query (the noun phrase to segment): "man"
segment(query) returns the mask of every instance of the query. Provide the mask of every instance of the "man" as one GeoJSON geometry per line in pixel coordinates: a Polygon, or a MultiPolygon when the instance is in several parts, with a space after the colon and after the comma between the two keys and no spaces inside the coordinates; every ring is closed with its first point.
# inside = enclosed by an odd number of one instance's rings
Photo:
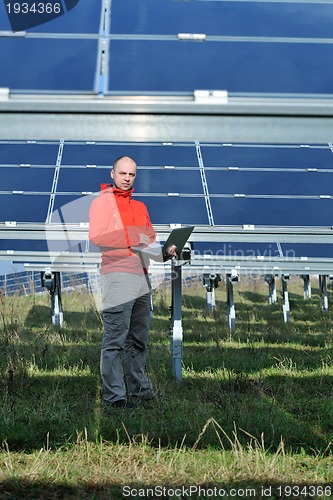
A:
{"type": "MultiPolygon", "coordinates": [[[[145,372],[146,356],[149,334],[149,324],[151,305],[151,292],[148,274],[148,264],[132,247],[147,245],[155,242],[155,234],[145,204],[132,198],[133,185],[137,172],[136,162],[128,156],[122,156],[115,161],[110,173],[114,186],[105,190],[91,203],[89,234],[90,240],[101,249],[102,255],[101,273],[102,277],[102,296],[104,329],[100,365],[103,389],[103,399],[106,405],[124,408],[135,406],[130,400],[143,401],[153,399],[154,395],[151,382],[145,372]]],[[[175,247],[171,245],[165,258],[171,258],[176,255],[175,247]]]]}

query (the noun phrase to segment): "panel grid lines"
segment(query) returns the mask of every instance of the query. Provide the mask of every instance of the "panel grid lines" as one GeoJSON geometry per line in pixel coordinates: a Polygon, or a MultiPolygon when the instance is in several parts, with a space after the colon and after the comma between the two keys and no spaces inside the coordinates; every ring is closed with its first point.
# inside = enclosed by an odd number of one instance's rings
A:
{"type": "Polygon", "coordinates": [[[55,199],[55,195],[57,188],[58,183],[61,160],[63,152],[64,146],[63,141],[60,141],[55,170],[53,182],[52,184],[50,200],[46,218],[46,224],[49,224],[51,222],[54,204],[55,199]]]}
{"type": "Polygon", "coordinates": [[[0,31],[3,59],[3,69],[0,86],[19,93],[89,93],[107,97],[111,95],[182,95],[186,93],[192,97],[195,89],[214,89],[227,91],[229,95],[265,95],[278,94],[282,96],[331,96],[327,77],[321,79],[320,74],[327,74],[327,65],[320,66],[332,58],[332,39],[329,21],[332,1],[303,2],[297,17],[286,1],[262,6],[259,1],[235,2],[209,2],[205,5],[200,2],[159,2],[158,7],[150,0],[142,0],[136,5],[129,1],[115,2],[100,0],[98,10],[88,2],[82,2],[60,19],[18,34],[6,29],[0,31]],[[41,74],[38,64],[48,66],[49,60],[41,60],[45,51],[54,64],[59,63],[58,70],[46,72],[42,79],[35,78],[34,73],[41,74]],[[14,58],[21,67],[18,78],[12,71],[10,63],[14,58]],[[292,72],[282,71],[281,62],[293,68],[292,72]],[[250,59],[256,62],[250,71],[245,61],[250,59]],[[195,69],[198,63],[203,69],[199,76],[195,69]],[[253,73],[260,73],[261,79],[253,78],[253,73]],[[242,16],[249,20],[245,25],[241,23],[242,16]],[[321,22],[313,23],[314,13],[321,22]],[[315,66],[316,79],[310,78],[315,66]],[[43,44],[47,44],[46,50],[39,51],[43,44]],[[51,72],[58,76],[47,79],[51,72]],[[188,71],[179,71],[185,64],[188,71]],[[317,46],[322,53],[318,58],[317,46]],[[275,44],[286,48],[273,48],[275,44]],[[228,19],[228,23],[216,21],[228,19]],[[68,65],[68,53],[72,54],[68,65]],[[221,74],[219,67],[225,68],[221,74]],[[237,78],[232,77],[237,70],[237,78]],[[19,56],[24,52],[25,58],[19,56]]]}
{"type": "Polygon", "coordinates": [[[211,205],[209,196],[209,192],[206,178],[205,174],[205,170],[204,166],[201,152],[200,147],[200,145],[197,141],[196,146],[196,148],[200,170],[201,177],[203,189],[205,197],[206,206],[208,217],[209,224],[210,226],[214,226],[214,220],[211,205]]]}
{"type": "MultiPolygon", "coordinates": [[[[0,199],[4,221],[9,220],[25,221],[26,212],[22,210],[14,217],[14,209],[20,201],[22,207],[29,205],[28,199],[34,198],[44,203],[48,200],[45,217],[48,224],[54,224],[52,214],[58,210],[69,213],[72,203],[90,204],[91,196],[98,193],[101,183],[110,182],[109,170],[113,160],[122,154],[131,154],[138,163],[139,168],[135,186],[134,197],[143,201],[147,204],[155,225],[174,223],[205,225],[212,227],[240,225],[305,226],[309,225],[320,227],[333,224],[329,202],[333,200],[333,192],[330,188],[333,170],[332,148],[328,145],[320,148],[292,145],[263,147],[251,144],[240,147],[223,146],[219,143],[177,143],[169,144],[145,142],[141,143],[108,141],[101,144],[90,141],[69,141],[63,140],[46,143],[21,141],[4,141],[0,143],[0,168],[2,179],[0,199]]],[[[80,213],[70,216],[70,223],[87,223],[87,207],[80,213]]],[[[41,209],[36,208],[36,223],[40,222],[41,209]]]]}

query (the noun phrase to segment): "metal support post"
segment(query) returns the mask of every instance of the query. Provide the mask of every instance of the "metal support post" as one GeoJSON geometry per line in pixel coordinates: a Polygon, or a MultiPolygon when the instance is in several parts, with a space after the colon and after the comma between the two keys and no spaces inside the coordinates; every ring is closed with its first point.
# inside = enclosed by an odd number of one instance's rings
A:
{"type": "Polygon", "coordinates": [[[48,289],[51,297],[52,319],[52,323],[57,326],[61,326],[63,322],[63,315],[61,293],[61,272],[53,272],[49,269],[45,270],[47,271],[41,273],[41,285],[48,289]]]}
{"type": "Polygon", "coordinates": [[[227,303],[228,321],[230,330],[233,332],[235,331],[236,325],[235,306],[234,302],[233,283],[239,281],[239,277],[237,272],[233,270],[231,274],[227,274],[226,276],[227,296],[227,303]]]}
{"type": "Polygon", "coordinates": [[[55,272],[55,287],[52,295],[52,293],[51,292],[52,315],[52,323],[57,326],[61,326],[63,322],[62,297],[61,299],[61,273],[59,272],[55,272]]]}
{"type": "Polygon", "coordinates": [[[216,305],[215,294],[215,289],[213,286],[211,289],[207,288],[206,294],[207,308],[208,312],[212,312],[214,309],[216,305]]]}
{"type": "Polygon", "coordinates": [[[319,275],[319,286],[320,300],[320,304],[322,311],[327,312],[328,312],[328,303],[327,288],[327,284],[326,275],[319,275]]]}
{"type": "Polygon", "coordinates": [[[304,300],[310,299],[311,297],[311,287],[310,276],[308,275],[303,275],[300,277],[302,277],[304,285],[304,300]]]}
{"type": "Polygon", "coordinates": [[[170,337],[171,342],[172,364],[172,371],[177,381],[181,382],[182,378],[182,362],[183,340],[182,315],[182,269],[181,265],[177,265],[173,262],[171,268],[172,272],[171,281],[172,294],[171,317],[170,337]]]}
{"type": "Polygon", "coordinates": [[[216,305],[215,296],[215,290],[218,286],[218,284],[221,280],[221,276],[219,274],[205,273],[203,275],[203,285],[205,286],[206,290],[206,298],[207,308],[208,312],[212,312],[216,305]]]}
{"type": "Polygon", "coordinates": [[[290,308],[288,290],[287,286],[287,282],[291,276],[287,275],[282,275],[281,279],[282,283],[283,303],[283,311],[284,321],[285,323],[290,321],[290,308]]]}
{"type": "Polygon", "coordinates": [[[276,289],[276,285],[275,276],[273,275],[265,275],[265,280],[268,284],[269,288],[269,295],[268,300],[270,305],[273,304],[275,304],[277,300],[276,289]]]}

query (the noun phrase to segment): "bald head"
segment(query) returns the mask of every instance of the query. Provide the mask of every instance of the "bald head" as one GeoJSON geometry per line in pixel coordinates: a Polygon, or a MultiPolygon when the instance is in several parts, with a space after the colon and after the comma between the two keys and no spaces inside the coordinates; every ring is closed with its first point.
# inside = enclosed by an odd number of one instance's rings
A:
{"type": "Polygon", "coordinates": [[[114,163],[110,173],[113,180],[114,186],[119,189],[127,191],[131,189],[133,185],[136,176],[136,172],[137,168],[136,163],[131,157],[127,156],[122,156],[117,158],[114,163]]]}

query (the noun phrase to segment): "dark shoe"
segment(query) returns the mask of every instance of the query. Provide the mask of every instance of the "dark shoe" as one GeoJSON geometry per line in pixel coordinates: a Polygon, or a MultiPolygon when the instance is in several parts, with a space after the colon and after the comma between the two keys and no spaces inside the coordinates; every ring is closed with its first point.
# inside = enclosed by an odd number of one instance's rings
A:
{"type": "Polygon", "coordinates": [[[126,409],[135,408],[136,406],[134,403],[126,401],[127,400],[118,400],[114,402],[110,402],[106,401],[104,403],[107,409],[108,408],[117,408],[126,409]]]}
{"type": "Polygon", "coordinates": [[[134,401],[140,403],[148,402],[153,401],[156,397],[153,391],[146,391],[134,396],[131,396],[131,401],[134,401]]]}

